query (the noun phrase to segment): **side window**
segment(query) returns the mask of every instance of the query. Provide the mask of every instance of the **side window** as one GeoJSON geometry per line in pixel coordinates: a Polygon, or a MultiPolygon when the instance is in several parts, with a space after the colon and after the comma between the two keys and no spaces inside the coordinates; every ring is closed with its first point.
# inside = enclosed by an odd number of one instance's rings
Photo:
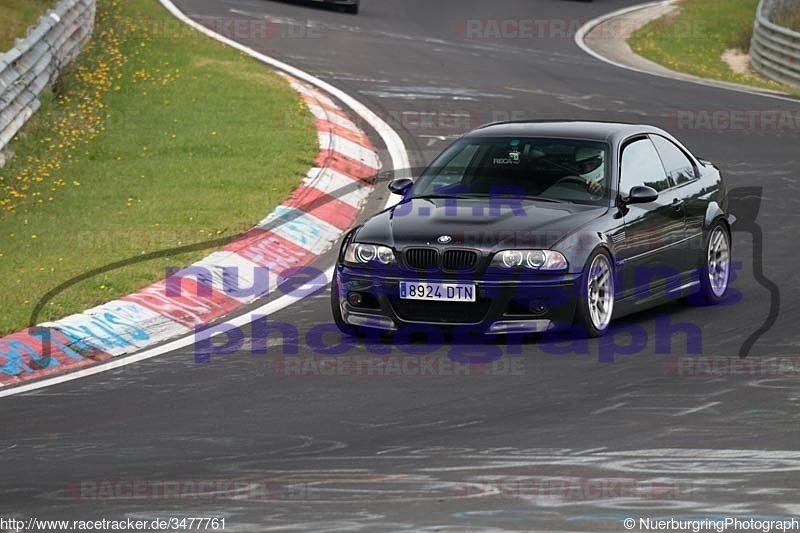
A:
{"type": "Polygon", "coordinates": [[[621,167],[620,190],[621,194],[626,195],[634,185],[647,185],[660,192],[668,188],[672,185],[666,174],[658,153],[649,139],[643,138],[629,144],[623,149],[621,167]]]}
{"type": "Polygon", "coordinates": [[[660,156],[668,176],[677,184],[681,184],[692,180],[696,177],[695,172],[695,168],[691,161],[676,145],[666,138],[654,134],[651,138],[660,156]]]}

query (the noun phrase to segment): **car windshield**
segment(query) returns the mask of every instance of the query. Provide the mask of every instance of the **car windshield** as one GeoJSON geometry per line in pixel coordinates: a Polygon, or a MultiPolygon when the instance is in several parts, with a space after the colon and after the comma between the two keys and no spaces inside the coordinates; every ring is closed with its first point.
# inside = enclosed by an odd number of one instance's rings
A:
{"type": "Polygon", "coordinates": [[[602,204],[609,196],[608,185],[608,147],[605,143],[584,140],[544,138],[495,137],[491,138],[466,138],[455,143],[439,156],[417,181],[412,191],[412,197],[451,197],[509,195],[546,200],[593,204],[602,204]]]}

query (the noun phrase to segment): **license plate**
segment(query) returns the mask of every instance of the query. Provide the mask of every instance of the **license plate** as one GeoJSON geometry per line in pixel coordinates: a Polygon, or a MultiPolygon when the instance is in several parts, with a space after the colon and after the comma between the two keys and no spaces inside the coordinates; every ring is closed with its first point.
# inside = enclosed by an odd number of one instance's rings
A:
{"type": "Polygon", "coordinates": [[[471,284],[435,283],[401,281],[399,285],[400,298],[404,299],[438,301],[469,302],[476,302],[475,285],[471,284]]]}

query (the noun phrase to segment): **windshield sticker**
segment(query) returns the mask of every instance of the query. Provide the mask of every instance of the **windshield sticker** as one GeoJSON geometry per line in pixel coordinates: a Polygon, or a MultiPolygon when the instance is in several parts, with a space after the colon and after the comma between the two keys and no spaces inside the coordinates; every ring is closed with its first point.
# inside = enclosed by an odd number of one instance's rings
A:
{"type": "Polygon", "coordinates": [[[512,149],[509,153],[507,158],[503,158],[499,157],[493,159],[493,164],[498,165],[510,165],[519,164],[520,160],[520,151],[517,149],[512,149]]]}

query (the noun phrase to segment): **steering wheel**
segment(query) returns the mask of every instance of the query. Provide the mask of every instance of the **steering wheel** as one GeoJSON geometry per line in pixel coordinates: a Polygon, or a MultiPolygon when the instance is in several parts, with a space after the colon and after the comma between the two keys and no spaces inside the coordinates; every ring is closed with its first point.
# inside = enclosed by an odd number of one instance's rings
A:
{"type": "Polygon", "coordinates": [[[587,184],[587,181],[579,176],[572,175],[566,176],[561,178],[555,183],[556,185],[564,183],[570,183],[579,184],[586,188],[587,184]]]}
{"type": "Polygon", "coordinates": [[[587,193],[592,200],[598,200],[602,198],[603,194],[602,188],[596,193],[591,192],[588,186],[587,180],[578,176],[570,175],[559,179],[554,185],[566,184],[567,183],[576,185],[580,185],[587,193]]]}

